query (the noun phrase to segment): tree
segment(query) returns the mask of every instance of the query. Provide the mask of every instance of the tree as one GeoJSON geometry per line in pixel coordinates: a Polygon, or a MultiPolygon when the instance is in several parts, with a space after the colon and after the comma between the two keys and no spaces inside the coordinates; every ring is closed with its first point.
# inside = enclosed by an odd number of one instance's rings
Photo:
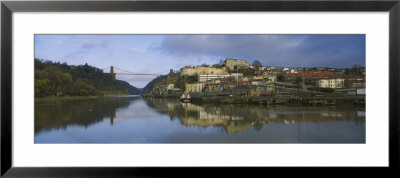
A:
{"type": "Polygon", "coordinates": [[[198,78],[198,76],[196,75],[192,76],[185,76],[184,79],[185,83],[192,84],[197,82],[198,78]]]}
{"type": "Polygon", "coordinates": [[[282,73],[278,73],[277,76],[277,81],[282,82],[284,82],[284,75],[282,73]]]}
{"type": "Polygon", "coordinates": [[[260,61],[256,60],[254,60],[252,64],[252,66],[254,66],[256,70],[260,70],[259,69],[262,65],[260,61]]]}
{"type": "Polygon", "coordinates": [[[80,89],[79,94],[79,95],[84,96],[88,96],[89,94],[89,92],[85,89],[80,89]]]}
{"type": "Polygon", "coordinates": [[[35,79],[35,96],[37,97],[41,97],[45,96],[50,89],[49,86],[49,80],[47,79],[35,79]]]}
{"type": "Polygon", "coordinates": [[[200,65],[202,66],[200,67],[209,67],[209,65],[205,63],[204,63],[200,65]]]}
{"type": "Polygon", "coordinates": [[[62,92],[64,96],[65,95],[86,95],[86,92],[90,95],[103,95],[104,93],[111,94],[119,94],[128,92],[128,85],[125,84],[113,79],[112,76],[95,67],[88,65],[88,64],[76,66],[69,66],[65,63],[46,61],[35,59],[35,97],[41,97],[50,95],[54,95],[58,92],[62,92]],[[87,91],[82,91],[81,93],[81,89],[85,89],[87,91]]]}
{"type": "Polygon", "coordinates": [[[217,68],[221,68],[223,66],[219,64],[213,64],[212,67],[217,68]]]}

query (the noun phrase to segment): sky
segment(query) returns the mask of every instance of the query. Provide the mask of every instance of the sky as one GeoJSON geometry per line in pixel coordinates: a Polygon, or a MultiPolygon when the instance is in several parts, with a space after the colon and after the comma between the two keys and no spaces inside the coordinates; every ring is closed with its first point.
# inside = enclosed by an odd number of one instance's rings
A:
{"type": "MultiPolygon", "coordinates": [[[[35,35],[35,58],[54,61],[65,62],[70,65],[79,65],[87,63],[102,70],[111,66],[136,73],[167,74],[170,69],[178,70],[185,66],[194,66],[204,64],[216,64],[227,58],[242,59],[246,60],[251,64],[257,59],[264,66],[299,67],[321,67],[348,68],[356,64],[365,66],[365,34],[338,35],[329,34],[325,35],[316,35],[35,35]]],[[[136,87],[141,88],[157,76],[117,75],[117,79],[126,81],[136,87]]]]}

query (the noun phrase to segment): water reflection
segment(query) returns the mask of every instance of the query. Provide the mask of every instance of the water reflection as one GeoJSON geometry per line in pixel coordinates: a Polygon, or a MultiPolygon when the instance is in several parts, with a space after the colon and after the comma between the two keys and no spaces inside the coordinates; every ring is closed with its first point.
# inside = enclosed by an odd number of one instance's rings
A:
{"type": "Polygon", "coordinates": [[[96,99],[73,100],[67,101],[41,102],[35,102],[35,134],[45,130],[56,129],[64,129],[70,125],[77,125],[87,127],[95,123],[108,119],[110,120],[110,125],[113,125],[114,120],[116,117],[116,112],[120,109],[127,107],[131,102],[131,101],[139,99],[138,97],[104,97],[96,99]]]}
{"type": "Polygon", "coordinates": [[[311,122],[315,123],[340,121],[345,120],[350,120],[358,124],[365,122],[365,115],[359,114],[365,112],[365,108],[343,107],[299,107],[277,106],[273,107],[264,105],[242,104],[238,105],[207,104],[203,105],[188,103],[183,103],[178,100],[173,99],[147,98],[146,103],[160,113],[168,114],[171,120],[178,119],[183,126],[193,126],[204,127],[213,126],[222,128],[228,134],[246,131],[252,127],[256,130],[260,130],[264,124],[287,124],[299,122],[311,122]]]}
{"type": "Polygon", "coordinates": [[[305,107],[273,106],[246,104],[223,105],[217,104],[182,103],[176,99],[154,98],[142,98],[138,96],[131,97],[106,97],[94,99],[50,102],[35,102],[35,143],[293,143],[297,142],[316,143],[365,143],[365,109],[352,106],[328,107],[305,107]]]}

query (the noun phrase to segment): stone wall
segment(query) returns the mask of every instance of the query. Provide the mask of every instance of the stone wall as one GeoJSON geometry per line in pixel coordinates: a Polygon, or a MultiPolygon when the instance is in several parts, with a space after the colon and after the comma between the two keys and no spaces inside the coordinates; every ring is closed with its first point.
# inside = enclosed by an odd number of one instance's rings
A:
{"type": "Polygon", "coordinates": [[[247,61],[243,60],[235,59],[226,59],[225,62],[226,67],[227,67],[231,70],[235,69],[235,67],[242,68],[246,68],[250,67],[250,65],[247,61]]]}
{"type": "Polygon", "coordinates": [[[183,67],[181,71],[181,76],[186,75],[190,76],[197,75],[227,75],[228,73],[224,70],[222,68],[206,67],[183,67]]]}

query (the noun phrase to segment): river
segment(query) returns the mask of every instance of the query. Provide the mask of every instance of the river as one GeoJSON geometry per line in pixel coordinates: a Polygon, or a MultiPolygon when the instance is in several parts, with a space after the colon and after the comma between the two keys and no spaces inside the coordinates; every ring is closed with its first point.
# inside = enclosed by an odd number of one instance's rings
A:
{"type": "Polygon", "coordinates": [[[105,97],[67,101],[35,102],[35,143],[365,143],[365,107],[347,106],[300,107],[282,106],[271,106],[252,104],[232,104],[228,105],[214,104],[204,104],[182,103],[178,99],[155,98],[143,98],[139,96],[121,96],[119,97],[105,97]]]}

